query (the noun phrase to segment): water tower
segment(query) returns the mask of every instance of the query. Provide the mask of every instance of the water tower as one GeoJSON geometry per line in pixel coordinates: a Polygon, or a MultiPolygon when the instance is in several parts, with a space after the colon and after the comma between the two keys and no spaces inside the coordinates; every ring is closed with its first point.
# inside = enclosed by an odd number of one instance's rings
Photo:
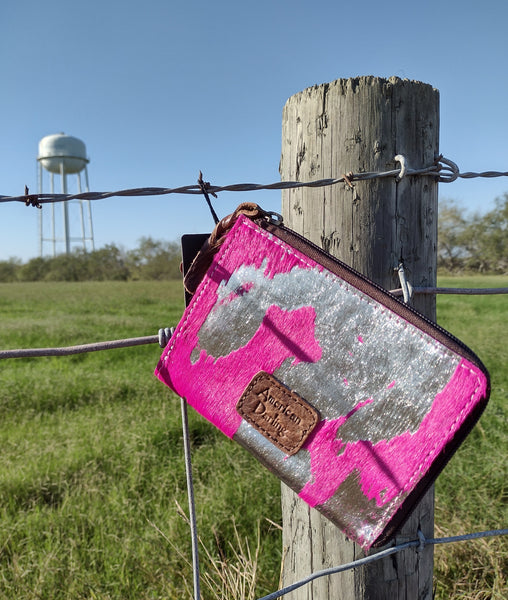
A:
{"type": "MultiPolygon", "coordinates": [[[[62,221],[58,220],[55,213],[55,203],[47,204],[40,212],[39,230],[40,234],[40,255],[43,256],[44,242],[50,242],[53,256],[57,255],[57,243],[63,243],[64,252],[69,253],[71,249],[71,243],[79,243],[85,250],[89,249],[94,250],[94,246],[91,207],[89,200],[62,201],[62,221]],[[46,207],[50,208],[49,223],[47,219],[43,222],[43,218],[46,207]],[[80,228],[71,235],[71,222],[77,230],[76,220],[79,224],[80,228]]],[[[55,193],[54,184],[54,174],[59,175],[61,180],[61,193],[65,194],[69,193],[67,176],[76,175],[77,193],[82,193],[81,178],[81,171],[85,173],[85,190],[89,192],[86,149],[84,142],[77,138],[60,133],[46,136],[40,140],[37,160],[39,164],[39,193],[43,193],[43,170],[49,172],[50,186],[50,193],[55,193]]]]}

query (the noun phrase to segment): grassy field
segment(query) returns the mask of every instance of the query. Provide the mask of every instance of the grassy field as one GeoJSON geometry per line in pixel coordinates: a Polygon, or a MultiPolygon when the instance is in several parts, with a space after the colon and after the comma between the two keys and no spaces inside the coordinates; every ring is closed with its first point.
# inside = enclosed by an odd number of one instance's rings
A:
{"type": "MultiPolygon", "coordinates": [[[[0,362],[0,598],[12,600],[35,599],[154,599],[191,597],[190,539],[185,518],[187,507],[179,400],[152,376],[161,349],[153,345],[59,358],[17,359],[0,362]]],[[[189,415],[199,528],[202,540],[203,598],[227,598],[225,579],[232,575],[229,598],[254,598],[278,588],[281,543],[280,530],[279,482],[251,457],[190,411],[189,415]]],[[[438,301],[438,321],[472,347],[491,370],[493,391],[490,403],[480,422],[442,474],[436,485],[436,535],[450,535],[506,526],[508,374],[508,298],[504,296],[463,297],[442,295],[438,301]]],[[[58,346],[154,334],[161,327],[176,324],[183,308],[181,285],[169,282],[0,284],[0,348],[58,346]]],[[[435,587],[437,599],[500,599],[505,597],[508,548],[506,537],[436,547],[435,587]]],[[[440,284],[448,286],[508,286],[508,278],[441,279],[440,284]]]]}

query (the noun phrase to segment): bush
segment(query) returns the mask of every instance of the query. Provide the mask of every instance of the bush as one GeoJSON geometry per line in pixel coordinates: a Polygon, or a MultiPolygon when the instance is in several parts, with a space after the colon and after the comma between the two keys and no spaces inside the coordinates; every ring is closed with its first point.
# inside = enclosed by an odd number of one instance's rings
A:
{"type": "Polygon", "coordinates": [[[470,216],[465,215],[462,209],[452,201],[443,201],[440,206],[438,225],[438,268],[450,272],[470,271],[486,274],[508,274],[508,192],[503,197],[496,199],[494,209],[483,215],[474,214],[470,216]]]}
{"type": "Polygon", "coordinates": [[[181,259],[179,245],[175,242],[170,242],[158,241],[143,237],[140,239],[140,243],[138,248],[128,253],[127,258],[132,279],[164,280],[165,279],[181,279],[180,266],[181,259]]]}
{"type": "Polygon", "coordinates": [[[134,279],[141,280],[161,280],[180,279],[180,250],[177,243],[153,240],[149,238],[141,238],[139,248],[125,253],[113,244],[91,252],[79,248],[68,254],[60,254],[54,257],[39,257],[31,259],[23,265],[19,259],[0,262],[0,282],[32,281],[125,281],[134,279]]]}
{"type": "Polygon", "coordinates": [[[11,282],[16,281],[17,277],[17,272],[19,268],[19,260],[12,258],[7,261],[0,261],[0,282],[11,282]]]}

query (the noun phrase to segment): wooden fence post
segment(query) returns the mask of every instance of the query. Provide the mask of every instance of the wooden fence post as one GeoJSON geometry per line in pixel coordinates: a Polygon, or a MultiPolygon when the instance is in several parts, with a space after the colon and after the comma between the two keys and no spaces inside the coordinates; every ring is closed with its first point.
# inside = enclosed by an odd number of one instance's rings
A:
{"type": "MultiPolygon", "coordinates": [[[[312,87],[292,96],[284,106],[280,171],[282,180],[309,181],[324,178],[337,178],[348,172],[384,171],[400,167],[393,157],[402,153],[411,169],[432,165],[438,150],[439,126],[439,92],[430,85],[396,78],[358,77],[312,87]]],[[[430,176],[419,176],[354,182],[354,189],[342,183],[326,187],[285,190],[281,201],[285,224],[309,238],[332,254],[388,289],[400,287],[396,269],[402,255],[408,280],[415,286],[436,286],[437,180],[430,176]]],[[[291,600],[365,599],[388,600],[406,599],[419,600],[432,598],[433,550],[429,545],[420,553],[410,549],[357,570],[322,578],[292,593],[291,600]]],[[[320,569],[339,565],[363,557],[363,551],[316,511],[311,509],[288,488],[282,485],[283,531],[283,584],[288,585],[320,569]]],[[[418,527],[430,538],[433,534],[433,489],[428,492],[396,539],[400,542],[416,538],[418,527]]],[[[435,320],[435,298],[429,295],[414,298],[414,307],[435,320]]]]}

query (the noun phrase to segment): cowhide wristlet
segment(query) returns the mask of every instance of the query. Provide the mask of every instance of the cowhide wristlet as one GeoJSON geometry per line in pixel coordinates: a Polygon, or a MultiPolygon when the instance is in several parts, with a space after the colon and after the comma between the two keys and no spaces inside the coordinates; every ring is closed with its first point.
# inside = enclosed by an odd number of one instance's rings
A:
{"type": "Polygon", "coordinates": [[[480,361],[466,346],[437,325],[299,235],[276,222],[258,206],[245,204],[219,225],[194,262],[185,282],[192,297],[156,368],[156,375],[222,432],[245,447],[304,500],[328,518],[365,549],[385,543],[399,527],[476,422],[489,397],[489,375],[480,361]]]}

